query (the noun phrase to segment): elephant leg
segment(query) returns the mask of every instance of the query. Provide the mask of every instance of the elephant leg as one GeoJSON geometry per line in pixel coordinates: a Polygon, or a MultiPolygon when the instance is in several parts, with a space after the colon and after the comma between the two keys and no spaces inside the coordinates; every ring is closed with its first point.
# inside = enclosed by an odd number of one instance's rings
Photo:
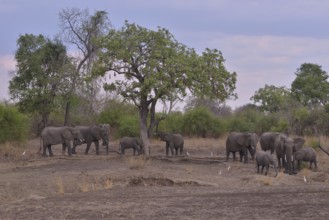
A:
{"type": "Polygon", "coordinates": [[[240,158],[240,162],[242,162],[243,156],[243,152],[241,151],[239,151],[240,158]]]}
{"type": "Polygon", "coordinates": [[[317,161],[315,160],[313,161],[315,169],[317,169],[317,161]]]}
{"type": "Polygon", "coordinates": [[[69,142],[65,143],[65,144],[68,150],[68,156],[70,156],[71,158],[72,154],[71,144],[72,143],[69,142]]]}
{"type": "Polygon", "coordinates": [[[230,152],[228,150],[226,153],[226,162],[228,162],[230,152]]]}
{"type": "Polygon", "coordinates": [[[269,174],[268,173],[269,167],[269,165],[266,165],[265,175],[269,174]]]}
{"type": "Polygon", "coordinates": [[[133,156],[137,155],[136,154],[136,147],[133,147],[133,156]]]}
{"type": "Polygon", "coordinates": [[[233,157],[233,161],[237,160],[236,159],[236,152],[232,152],[233,157]]]}
{"type": "Polygon", "coordinates": [[[263,173],[264,168],[264,164],[263,166],[262,164],[261,173],[263,173]]]}
{"type": "Polygon", "coordinates": [[[169,144],[171,145],[169,145],[172,156],[174,156],[174,149],[173,145],[169,144]]]}
{"type": "Polygon", "coordinates": [[[100,154],[99,149],[99,141],[95,141],[94,143],[96,148],[96,155],[99,155],[100,154]]]}
{"type": "Polygon", "coordinates": [[[244,161],[244,163],[248,163],[248,151],[246,147],[243,151],[244,161]]]}
{"type": "Polygon", "coordinates": [[[88,142],[87,145],[85,152],[85,154],[88,154],[91,144],[91,142],[88,142]]]}
{"type": "Polygon", "coordinates": [[[49,147],[47,145],[43,145],[43,154],[42,154],[45,158],[47,156],[46,151],[46,149],[49,147]]]}
{"type": "Polygon", "coordinates": [[[257,164],[257,173],[259,173],[259,167],[261,166],[257,164]]]}
{"type": "Polygon", "coordinates": [[[180,155],[184,154],[183,153],[183,147],[180,147],[180,155]]]}
{"type": "Polygon", "coordinates": [[[175,148],[175,156],[178,156],[178,148],[175,148]]]}
{"type": "Polygon", "coordinates": [[[166,143],[166,156],[168,156],[169,152],[169,147],[166,143]]]}
{"type": "Polygon", "coordinates": [[[53,151],[52,153],[51,145],[48,145],[47,147],[49,152],[49,156],[52,157],[54,156],[53,151]]]}
{"type": "Polygon", "coordinates": [[[62,155],[64,155],[66,148],[66,146],[64,142],[62,145],[62,155]]]}
{"type": "Polygon", "coordinates": [[[72,150],[72,154],[76,154],[76,150],[75,150],[77,145],[73,144],[72,150]]]}

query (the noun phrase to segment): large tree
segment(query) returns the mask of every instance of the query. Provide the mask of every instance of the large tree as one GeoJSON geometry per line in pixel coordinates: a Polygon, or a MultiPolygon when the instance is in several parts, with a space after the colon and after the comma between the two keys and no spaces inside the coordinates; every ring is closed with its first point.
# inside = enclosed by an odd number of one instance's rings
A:
{"type": "Polygon", "coordinates": [[[89,104],[89,109],[90,113],[94,112],[93,106],[96,101],[100,83],[92,76],[91,71],[94,63],[97,59],[97,53],[98,49],[96,42],[98,38],[106,34],[110,30],[111,26],[110,22],[105,11],[97,11],[92,15],[90,15],[88,10],[82,10],[75,8],[70,9],[63,9],[59,14],[61,31],[61,35],[64,41],[68,43],[75,51],[74,62],[76,66],[74,72],[74,76],[70,87],[70,91],[67,95],[66,99],[65,116],[64,123],[65,125],[69,123],[69,118],[72,102],[73,93],[80,91],[80,93],[89,104]]]}
{"type": "Polygon", "coordinates": [[[21,36],[20,36],[17,42],[18,46],[15,56],[17,64],[17,69],[13,77],[10,82],[9,89],[10,95],[13,100],[17,101],[18,105],[22,111],[32,113],[37,113],[41,115],[42,119],[39,125],[39,131],[47,125],[49,115],[53,109],[57,97],[61,94],[65,93],[65,86],[70,79],[70,75],[64,71],[64,67],[69,65],[70,63],[66,53],[66,47],[58,41],[53,41],[41,35],[26,34],[21,36]]]}
{"type": "Polygon", "coordinates": [[[152,133],[155,121],[155,107],[159,100],[163,100],[183,99],[189,92],[195,96],[200,96],[225,100],[231,97],[236,97],[235,91],[236,77],[236,73],[229,73],[224,66],[224,59],[220,51],[206,49],[200,57],[195,51],[176,41],[174,37],[168,30],[159,27],[156,31],[150,30],[140,26],[126,22],[124,26],[119,30],[112,30],[101,42],[102,47],[99,62],[94,72],[98,75],[104,75],[107,73],[114,76],[119,75],[112,83],[105,85],[106,89],[116,91],[126,99],[133,102],[139,108],[140,118],[140,132],[145,149],[145,153],[148,158],[149,154],[149,142],[148,138],[152,133]],[[147,125],[147,120],[150,115],[149,125],[147,125]]]}
{"type": "Polygon", "coordinates": [[[295,73],[296,77],[291,86],[291,90],[295,97],[304,105],[313,108],[320,105],[324,105],[328,103],[329,99],[329,89],[328,74],[322,70],[321,66],[314,64],[308,63],[304,63],[295,73]]]}

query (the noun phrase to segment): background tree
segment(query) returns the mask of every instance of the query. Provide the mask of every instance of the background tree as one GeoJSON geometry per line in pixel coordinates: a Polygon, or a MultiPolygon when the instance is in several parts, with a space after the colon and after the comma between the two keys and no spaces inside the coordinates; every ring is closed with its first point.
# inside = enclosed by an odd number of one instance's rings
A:
{"type": "Polygon", "coordinates": [[[221,53],[217,50],[206,49],[202,56],[198,56],[195,51],[177,42],[172,34],[166,29],[160,28],[156,31],[149,30],[145,28],[126,22],[124,26],[121,30],[112,30],[101,42],[102,48],[98,65],[95,71],[97,75],[105,75],[105,73],[122,75],[112,83],[104,86],[108,90],[114,90],[128,100],[132,102],[138,107],[140,116],[140,133],[145,149],[146,156],[148,157],[149,143],[148,137],[153,131],[155,119],[155,106],[159,100],[171,100],[174,98],[182,98],[186,96],[188,89],[194,96],[200,96],[204,95],[208,97],[223,100],[236,95],[234,92],[236,80],[236,74],[227,72],[223,64],[224,60],[221,53]],[[150,115],[149,126],[147,126],[147,121],[150,115]]]}
{"type": "Polygon", "coordinates": [[[204,107],[206,108],[215,115],[217,116],[226,117],[232,115],[232,109],[231,107],[226,105],[225,102],[223,104],[221,101],[217,100],[213,100],[205,98],[191,97],[189,97],[186,102],[186,104],[184,107],[184,111],[188,111],[197,108],[204,107]]]}
{"type": "Polygon", "coordinates": [[[299,69],[297,69],[296,76],[295,80],[292,82],[291,91],[294,95],[302,104],[311,108],[315,108],[316,106],[323,105],[327,104],[329,99],[328,95],[329,93],[329,89],[328,74],[322,70],[321,66],[315,64],[307,63],[303,63],[299,69]]]}
{"type": "Polygon", "coordinates": [[[291,98],[290,97],[290,92],[287,88],[283,87],[277,87],[273,85],[265,85],[265,87],[258,90],[255,93],[250,99],[254,101],[255,104],[259,103],[261,105],[259,106],[262,111],[267,111],[273,113],[277,112],[284,109],[291,98]]]}
{"type": "Polygon", "coordinates": [[[94,107],[100,89],[98,79],[93,77],[91,73],[91,70],[97,58],[97,54],[98,48],[96,44],[97,39],[107,33],[111,27],[110,22],[105,11],[97,11],[92,15],[90,15],[88,10],[82,10],[75,8],[71,9],[63,9],[59,14],[61,30],[61,34],[63,37],[64,41],[68,43],[76,49],[79,54],[74,57],[75,68],[70,88],[71,88],[69,92],[65,98],[66,100],[65,114],[64,125],[68,124],[71,107],[73,100],[74,94],[78,89],[84,98],[89,104],[89,113],[94,113],[94,107]]]}
{"type": "Polygon", "coordinates": [[[17,42],[18,48],[15,54],[15,58],[17,62],[17,70],[10,82],[9,89],[11,99],[16,101],[21,111],[31,113],[36,113],[41,115],[41,121],[38,127],[38,133],[47,125],[49,116],[55,107],[56,98],[60,95],[61,90],[65,86],[67,81],[70,81],[70,74],[64,71],[65,65],[69,65],[69,60],[66,53],[66,49],[63,44],[57,41],[52,41],[41,35],[36,36],[31,34],[27,34],[19,37],[17,42]]]}

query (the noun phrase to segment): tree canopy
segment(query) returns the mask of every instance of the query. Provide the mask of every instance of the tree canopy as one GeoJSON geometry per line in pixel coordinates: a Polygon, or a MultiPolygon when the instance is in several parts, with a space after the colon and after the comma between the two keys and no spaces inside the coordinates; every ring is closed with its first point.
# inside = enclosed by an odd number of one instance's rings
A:
{"type": "Polygon", "coordinates": [[[17,63],[17,70],[10,82],[9,89],[11,98],[17,101],[17,103],[21,110],[25,112],[38,113],[42,116],[42,124],[40,129],[45,126],[46,126],[50,112],[54,106],[56,97],[60,94],[64,94],[66,91],[70,76],[67,72],[64,71],[65,67],[70,64],[66,53],[66,49],[64,45],[57,41],[53,41],[41,35],[26,34],[19,37],[17,42],[18,46],[15,56],[17,63]]]}
{"type": "Polygon", "coordinates": [[[263,111],[267,111],[273,113],[273,112],[277,112],[284,109],[284,108],[287,104],[290,98],[290,91],[286,88],[282,86],[283,87],[277,87],[273,85],[268,85],[266,84],[264,88],[261,88],[255,92],[255,93],[250,99],[254,101],[254,103],[260,103],[260,109],[263,111]]]}
{"type": "Polygon", "coordinates": [[[295,80],[292,82],[291,89],[292,92],[299,101],[304,105],[310,107],[315,107],[319,105],[324,105],[328,103],[329,99],[329,89],[328,74],[322,70],[321,66],[314,64],[308,63],[304,63],[297,70],[295,74],[296,76],[295,80]]]}
{"type": "Polygon", "coordinates": [[[104,86],[105,89],[115,91],[126,99],[133,102],[138,108],[140,112],[141,126],[141,137],[145,141],[152,131],[154,124],[155,106],[159,100],[166,101],[174,99],[181,99],[186,96],[189,92],[195,96],[204,96],[224,100],[237,97],[235,93],[236,73],[231,73],[226,70],[224,66],[224,60],[220,51],[216,50],[207,49],[199,56],[194,49],[189,48],[178,42],[168,30],[159,27],[156,31],[150,30],[140,26],[126,22],[124,26],[119,30],[113,30],[101,40],[101,51],[98,64],[95,70],[95,74],[103,76],[107,73],[114,76],[119,75],[113,82],[104,86]],[[151,118],[149,126],[147,129],[147,119],[150,112],[151,118]]]}

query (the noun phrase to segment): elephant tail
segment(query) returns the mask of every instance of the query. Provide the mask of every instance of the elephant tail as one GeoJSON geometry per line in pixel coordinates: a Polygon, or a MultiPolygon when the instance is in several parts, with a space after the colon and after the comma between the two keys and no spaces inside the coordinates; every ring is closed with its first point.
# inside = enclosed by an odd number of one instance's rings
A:
{"type": "Polygon", "coordinates": [[[39,154],[41,153],[41,151],[43,143],[41,136],[40,138],[40,144],[39,151],[36,153],[39,154]]]}

